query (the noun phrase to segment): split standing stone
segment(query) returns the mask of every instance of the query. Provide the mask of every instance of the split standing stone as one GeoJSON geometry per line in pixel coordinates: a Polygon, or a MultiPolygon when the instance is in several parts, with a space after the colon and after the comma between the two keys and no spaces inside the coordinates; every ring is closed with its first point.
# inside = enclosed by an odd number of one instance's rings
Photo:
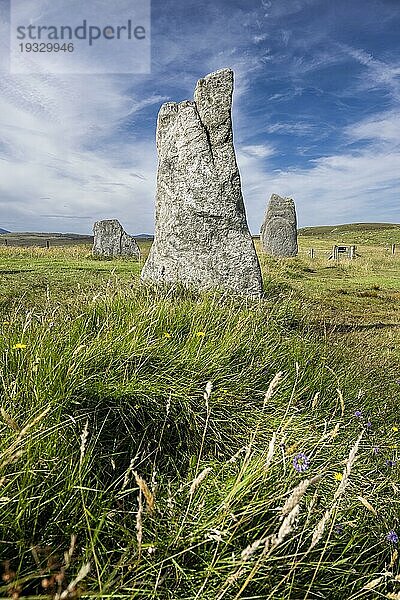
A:
{"type": "Polygon", "coordinates": [[[227,68],[211,74],[198,81],[193,101],[164,104],[160,109],[157,126],[157,146],[159,161],[157,183],[155,239],[142,273],[142,280],[158,284],[179,284],[199,290],[219,289],[242,295],[260,296],[262,289],[261,271],[251,236],[247,224],[239,174],[234,150],[231,114],[233,87],[233,72],[227,68]]]}
{"type": "Polygon", "coordinates": [[[140,250],[134,238],[126,233],[117,219],[111,220],[104,220],[96,222],[93,229],[94,235],[93,255],[107,257],[125,257],[140,258],[140,250]]]}
{"type": "Polygon", "coordinates": [[[275,257],[291,257],[296,256],[298,252],[297,233],[297,221],[295,205],[293,199],[289,198],[283,198],[276,194],[272,194],[270,201],[268,205],[263,224],[261,228],[261,241],[263,250],[267,253],[275,257]]]}

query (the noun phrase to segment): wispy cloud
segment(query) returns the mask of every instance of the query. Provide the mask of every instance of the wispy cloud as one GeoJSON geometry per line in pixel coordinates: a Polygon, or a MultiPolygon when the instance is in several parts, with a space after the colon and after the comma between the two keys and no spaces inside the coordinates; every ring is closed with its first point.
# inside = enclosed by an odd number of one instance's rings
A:
{"type": "Polygon", "coordinates": [[[248,145],[240,147],[240,152],[245,155],[252,157],[261,158],[263,159],[271,156],[275,153],[275,149],[272,146],[263,144],[256,144],[254,145],[248,145]]]}
{"type": "Polygon", "coordinates": [[[43,217],[41,218],[51,219],[55,219],[59,220],[61,219],[80,220],[94,220],[94,216],[86,216],[84,217],[77,215],[57,214],[44,214],[39,216],[43,217]]]}
{"type": "Polygon", "coordinates": [[[346,129],[346,133],[351,141],[369,140],[374,142],[375,144],[381,142],[396,147],[400,147],[400,108],[397,110],[392,110],[385,112],[376,114],[350,126],[346,129]]]}
{"type": "Polygon", "coordinates": [[[270,134],[293,134],[302,136],[314,133],[318,126],[316,123],[294,122],[280,122],[266,127],[266,132],[270,134]]]}
{"type": "Polygon", "coordinates": [[[381,60],[375,57],[372,53],[360,48],[355,48],[341,43],[340,47],[343,52],[356,61],[366,69],[366,74],[359,77],[359,83],[361,88],[370,90],[379,89],[383,89],[391,93],[394,99],[400,101],[400,61],[393,63],[381,60]]]}

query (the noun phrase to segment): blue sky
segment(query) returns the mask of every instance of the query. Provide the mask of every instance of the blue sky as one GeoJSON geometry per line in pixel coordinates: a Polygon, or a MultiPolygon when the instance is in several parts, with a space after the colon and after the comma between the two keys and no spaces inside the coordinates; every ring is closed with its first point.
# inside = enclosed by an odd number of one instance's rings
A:
{"type": "Polygon", "coordinates": [[[53,74],[11,75],[8,70],[7,47],[7,2],[0,0],[0,227],[15,230],[90,232],[94,219],[118,218],[130,233],[152,232],[157,161],[154,138],[157,113],[162,101],[190,99],[197,79],[221,67],[233,67],[236,81],[233,112],[235,142],[249,224],[253,233],[257,233],[271,192],[295,198],[300,226],[370,221],[400,222],[399,197],[400,169],[400,13],[398,0],[234,0],[228,1],[152,0],[152,72],[148,75],[69,75],[53,74]]]}

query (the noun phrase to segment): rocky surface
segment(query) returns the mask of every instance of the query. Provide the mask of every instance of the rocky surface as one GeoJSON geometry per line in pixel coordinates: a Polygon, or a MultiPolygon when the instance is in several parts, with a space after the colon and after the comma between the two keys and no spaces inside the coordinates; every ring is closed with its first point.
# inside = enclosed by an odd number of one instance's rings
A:
{"type": "Polygon", "coordinates": [[[198,290],[219,289],[242,295],[259,296],[262,290],[261,272],[251,236],[248,229],[242,195],[240,177],[234,152],[231,113],[233,86],[233,71],[225,69],[211,74],[198,81],[194,95],[194,101],[164,104],[160,109],[157,126],[157,146],[159,161],[157,184],[155,238],[150,254],[142,272],[142,280],[159,284],[181,284],[198,290]]]}
{"type": "Polygon", "coordinates": [[[111,220],[102,220],[95,223],[93,228],[94,236],[93,255],[107,257],[116,257],[120,256],[125,257],[140,258],[140,250],[134,238],[126,233],[117,219],[111,220]]]}
{"type": "Polygon", "coordinates": [[[297,233],[297,221],[295,205],[293,199],[289,198],[283,198],[276,194],[272,194],[266,212],[263,224],[261,228],[261,242],[263,250],[270,255],[277,257],[291,257],[296,256],[298,252],[297,233]]]}

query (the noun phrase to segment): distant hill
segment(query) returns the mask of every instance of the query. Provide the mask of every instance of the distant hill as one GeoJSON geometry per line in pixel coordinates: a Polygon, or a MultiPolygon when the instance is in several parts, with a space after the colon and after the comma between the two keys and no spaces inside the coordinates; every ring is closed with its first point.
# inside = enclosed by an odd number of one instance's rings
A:
{"type": "Polygon", "coordinates": [[[306,227],[299,230],[299,237],[308,237],[323,241],[329,241],[335,244],[342,244],[349,245],[353,244],[360,245],[371,245],[388,247],[392,244],[400,245],[400,224],[386,223],[355,223],[331,226],[306,227]]]}
{"type": "Polygon", "coordinates": [[[6,234],[10,233],[10,232],[4,229],[0,228],[0,235],[2,234],[6,234]]]}
{"type": "MultiPolygon", "coordinates": [[[[91,246],[93,243],[93,236],[70,233],[59,233],[23,232],[11,233],[0,229],[0,233],[2,232],[7,233],[7,238],[0,240],[0,246],[5,245],[5,239],[7,242],[8,246],[39,247],[46,247],[48,241],[51,247],[57,246],[86,245],[91,246]]],[[[134,237],[140,242],[152,241],[154,236],[147,234],[140,234],[134,237]]]]}
{"type": "MultiPolygon", "coordinates": [[[[21,232],[15,233],[11,233],[7,232],[7,239],[8,246],[21,246],[28,247],[32,246],[39,247],[46,247],[47,241],[49,242],[50,246],[67,246],[79,244],[85,244],[89,245],[93,243],[93,237],[88,235],[87,236],[78,234],[66,233],[68,234],[56,233],[21,232]]],[[[0,240],[0,245],[5,245],[5,239],[0,240]]]]}
{"type": "Polygon", "coordinates": [[[330,238],[332,234],[337,236],[338,234],[356,232],[358,233],[363,232],[368,232],[386,230],[400,230],[400,224],[386,223],[350,223],[352,224],[347,224],[328,226],[307,227],[299,229],[299,235],[304,236],[310,235],[311,236],[328,235],[330,238]]]}

